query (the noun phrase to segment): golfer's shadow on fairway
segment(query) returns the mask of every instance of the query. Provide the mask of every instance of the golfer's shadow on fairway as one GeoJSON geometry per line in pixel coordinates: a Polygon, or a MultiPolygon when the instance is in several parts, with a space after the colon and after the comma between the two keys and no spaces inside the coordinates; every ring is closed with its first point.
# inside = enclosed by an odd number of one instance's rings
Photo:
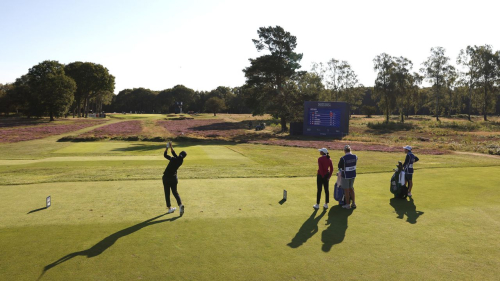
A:
{"type": "Polygon", "coordinates": [[[323,244],[322,249],[325,252],[329,252],[333,246],[333,245],[342,243],[345,237],[348,226],[348,217],[353,213],[353,209],[343,209],[341,205],[337,205],[330,208],[326,225],[329,227],[322,232],[322,240],[323,244]]]}
{"type": "Polygon", "coordinates": [[[298,232],[295,236],[290,243],[286,244],[290,247],[293,248],[297,248],[299,247],[315,234],[318,232],[318,224],[319,222],[326,213],[326,210],[324,209],[321,214],[317,217],[315,217],[318,211],[316,208],[310,216],[303,224],[300,228],[298,232]]]}
{"type": "Polygon", "coordinates": [[[417,223],[417,219],[422,215],[424,214],[424,212],[418,211],[416,209],[413,198],[409,197],[409,201],[406,199],[394,198],[390,199],[390,204],[395,210],[395,211],[398,215],[398,219],[403,219],[405,214],[407,217],[407,222],[413,224],[417,223]]]}
{"type": "Polygon", "coordinates": [[[130,227],[124,229],[110,235],[105,238],[90,248],[85,250],[71,253],[48,265],[44,267],[43,271],[38,279],[39,281],[47,271],[52,268],[58,265],[75,257],[80,256],[86,256],[87,258],[91,258],[99,255],[109,248],[120,238],[126,236],[135,232],[145,227],[159,223],[169,221],[173,221],[181,217],[180,216],[172,218],[154,221],[155,220],[167,214],[165,213],[130,227]]]}

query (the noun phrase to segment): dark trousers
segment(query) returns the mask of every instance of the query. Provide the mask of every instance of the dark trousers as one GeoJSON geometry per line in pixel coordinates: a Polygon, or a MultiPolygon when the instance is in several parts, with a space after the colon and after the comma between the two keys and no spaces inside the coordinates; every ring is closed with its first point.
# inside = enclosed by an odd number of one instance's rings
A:
{"type": "Polygon", "coordinates": [[[167,207],[170,208],[171,206],[170,195],[170,191],[172,191],[172,193],[176,200],[178,205],[182,205],[181,199],[177,191],[177,186],[178,182],[177,177],[173,178],[174,177],[166,177],[164,174],[163,178],[163,182],[165,197],[167,207]]]}
{"type": "Polygon", "coordinates": [[[324,185],[324,187],[326,199],[325,203],[329,203],[329,180],[328,175],[325,175],[325,177],[322,177],[322,176],[318,174],[317,177],[317,204],[320,204],[321,194],[324,185]]]}

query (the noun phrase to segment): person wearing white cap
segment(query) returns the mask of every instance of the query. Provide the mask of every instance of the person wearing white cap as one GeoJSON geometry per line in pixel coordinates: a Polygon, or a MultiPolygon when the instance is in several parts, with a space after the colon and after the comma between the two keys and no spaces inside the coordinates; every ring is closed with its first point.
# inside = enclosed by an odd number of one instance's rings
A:
{"type": "Polygon", "coordinates": [[[340,158],[338,165],[341,175],[341,186],[344,190],[345,198],[345,204],[341,207],[347,209],[356,208],[354,188],[353,184],[356,177],[356,165],[358,159],[356,155],[351,153],[351,148],[348,144],[344,148],[345,155],[340,158]],[[350,205],[350,200],[352,200],[352,205],[350,205]]]}
{"type": "Polygon", "coordinates": [[[412,147],[408,145],[404,146],[406,147],[403,147],[406,154],[406,156],[405,160],[403,164],[403,168],[405,173],[405,179],[408,183],[408,196],[412,196],[411,192],[412,190],[413,184],[412,179],[413,171],[414,173],[413,164],[418,161],[419,161],[419,158],[415,156],[412,152],[412,147]]]}
{"type": "Polygon", "coordinates": [[[320,200],[323,187],[325,191],[325,203],[323,207],[326,209],[328,208],[329,198],[329,180],[333,172],[333,165],[328,152],[327,148],[318,149],[321,155],[318,159],[317,185],[317,199],[316,203],[312,208],[319,209],[320,200]]]}

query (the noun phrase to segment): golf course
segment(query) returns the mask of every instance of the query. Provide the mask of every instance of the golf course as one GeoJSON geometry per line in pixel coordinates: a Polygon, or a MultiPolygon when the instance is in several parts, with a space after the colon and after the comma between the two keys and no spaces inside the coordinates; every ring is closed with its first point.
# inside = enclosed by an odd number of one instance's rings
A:
{"type": "Polygon", "coordinates": [[[498,280],[500,269],[500,157],[497,153],[500,137],[499,118],[483,124],[444,119],[439,124],[431,119],[408,119],[404,128],[389,128],[381,134],[372,124],[384,119],[353,117],[349,134],[344,140],[280,136],[278,123],[266,117],[204,114],[179,118],[160,114],[115,114],[100,121],[68,118],[55,121],[56,125],[42,122],[18,123],[3,119],[0,128],[0,206],[0,280],[371,280],[498,280]],[[335,169],[345,144],[350,144],[358,158],[355,185],[357,209],[343,209],[332,199],[333,183],[331,179],[329,209],[315,209],[318,148],[328,147],[335,169]],[[168,139],[172,141],[175,151],[187,151],[187,156],[178,172],[178,189],[186,208],[183,217],[177,211],[167,214],[161,175],[169,161],[162,156],[168,139]],[[398,161],[404,161],[403,145],[412,145],[420,160],[415,165],[413,196],[407,199],[395,199],[389,190],[391,177],[398,161]],[[247,128],[249,123],[268,122],[266,130],[256,132],[247,128]],[[52,126],[60,126],[49,133],[36,133],[52,126]],[[47,196],[51,196],[51,207],[46,207],[47,196]],[[287,190],[288,198],[283,201],[283,190],[287,190]],[[427,136],[419,141],[417,136],[427,136]]]}

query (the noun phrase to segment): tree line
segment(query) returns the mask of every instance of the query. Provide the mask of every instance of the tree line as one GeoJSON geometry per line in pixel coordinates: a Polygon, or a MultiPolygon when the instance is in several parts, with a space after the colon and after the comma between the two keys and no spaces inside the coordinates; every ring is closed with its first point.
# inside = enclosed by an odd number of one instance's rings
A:
{"type": "Polygon", "coordinates": [[[350,104],[351,113],[362,114],[384,114],[387,123],[391,114],[398,113],[401,123],[411,114],[433,114],[437,120],[444,115],[467,114],[469,121],[471,114],[482,114],[486,122],[488,114],[500,113],[499,89],[500,81],[500,51],[494,51],[491,45],[469,46],[461,50],[454,66],[442,47],[431,48],[429,56],[416,71],[412,61],[402,56],[398,57],[383,53],[373,58],[373,68],[377,75],[373,87],[366,87],[359,83],[358,76],[347,61],[333,58],[326,62],[313,63],[311,71],[300,71],[303,54],[296,53],[297,38],[279,26],[258,28],[258,39],[252,40],[257,50],[267,52],[262,56],[249,59],[250,65],[244,68],[245,84],[234,88],[220,86],[210,91],[195,91],[183,85],[159,91],[144,88],[124,89],[114,96],[114,77],[100,64],[76,62],[66,65],[53,61],[45,61],[32,68],[14,83],[0,86],[0,112],[20,112],[28,116],[60,116],[72,111],[74,115],[87,117],[88,111],[164,113],[174,112],[177,102],[183,102],[183,110],[197,112],[219,112],[263,114],[267,113],[280,120],[282,130],[286,132],[288,122],[303,121],[303,101],[343,101],[350,104]],[[424,80],[429,86],[423,87],[424,80]]]}
{"type": "Polygon", "coordinates": [[[171,88],[160,91],[156,91],[144,88],[125,89],[119,92],[113,99],[110,105],[106,107],[106,111],[117,112],[133,112],[156,113],[166,113],[175,112],[176,102],[182,102],[182,108],[184,112],[210,112],[215,114],[218,112],[243,113],[250,113],[250,110],[246,107],[239,87],[233,88],[220,86],[213,90],[209,91],[196,91],[183,85],[177,85],[171,88]]]}
{"type": "Polygon", "coordinates": [[[373,59],[374,70],[377,75],[373,88],[365,87],[359,83],[357,76],[347,61],[341,61],[333,58],[325,63],[314,63],[310,72],[299,71],[302,54],[293,52],[297,45],[297,38],[279,26],[258,28],[259,39],[252,39],[257,51],[266,51],[270,53],[250,60],[250,66],[244,69],[246,82],[243,87],[247,93],[247,103],[254,114],[269,113],[281,120],[282,131],[287,131],[286,121],[302,120],[302,103],[307,100],[332,101],[343,101],[350,104],[352,112],[362,112],[368,114],[383,113],[387,123],[391,114],[398,113],[402,123],[409,114],[434,114],[439,122],[439,116],[467,113],[469,121],[472,113],[481,113],[486,122],[488,114],[500,113],[500,102],[498,92],[500,84],[500,51],[494,51],[490,45],[476,46],[468,46],[462,50],[456,60],[458,67],[453,66],[443,47],[431,48],[430,55],[421,65],[419,71],[413,71],[413,62],[404,56],[396,57],[383,53],[373,59]],[[429,83],[431,87],[421,87],[424,81],[429,83]]]}
{"type": "Polygon", "coordinates": [[[0,85],[0,110],[5,113],[14,112],[30,117],[50,116],[51,122],[56,117],[60,117],[73,111],[73,116],[87,116],[93,105],[95,109],[101,110],[103,104],[110,103],[113,96],[115,77],[109,73],[108,69],[99,64],[87,62],[75,62],[65,65],[56,61],[46,60],[30,68],[27,74],[23,75],[12,84],[0,85]]]}

